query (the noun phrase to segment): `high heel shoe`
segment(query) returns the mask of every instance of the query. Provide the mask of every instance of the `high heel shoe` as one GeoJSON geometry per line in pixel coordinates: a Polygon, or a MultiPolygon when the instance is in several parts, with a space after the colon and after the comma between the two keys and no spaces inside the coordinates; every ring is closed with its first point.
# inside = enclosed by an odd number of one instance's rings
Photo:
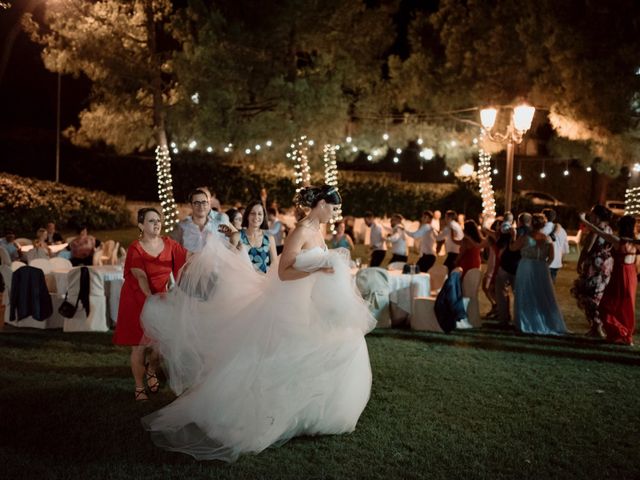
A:
{"type": "Polygon", "coordinates": [[[148,400],[148,396],[147,396],[145,387],[136,387],[135,390],[135,400],[136,402],[140,402],[147,401],[148,400]]]}
{"type": "Polygon", "coordinates": [[[160,383],[156,372],[150,373],[148,369],[149,368],[147,368],[145,373],[147,385],[147,387],[150,393],[156,393],[158,392],[160,387],[160,383]]]}

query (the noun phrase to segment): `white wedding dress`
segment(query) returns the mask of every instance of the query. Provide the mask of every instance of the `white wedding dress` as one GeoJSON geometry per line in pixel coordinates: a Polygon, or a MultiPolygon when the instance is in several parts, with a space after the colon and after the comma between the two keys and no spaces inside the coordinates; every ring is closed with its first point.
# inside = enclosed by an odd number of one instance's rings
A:
{"type": "Polygon", "coordinates": [[[184,452],[198,459],[236,460],[242,453],[257,453],[273,445],[280,445],[295,436],[352,432],[369,399],[372,377],[364,335],[375,327],[376,322],[357,292],[350,276],[348,261],[342,252],[318,247],[302,251],[297,257],[293,268],[312,272],[324,266],[333,266],[335,273],[316,272],[300,280],[282,282],[273,267],[265,277],[256,273],[246,257],[210,236],[202,252],[191,257],[182,275],[179,286],[164,296],[154,296],[146,303],[142,318],[146,334],[157,346],[166,363],[170,386],[179,396],[174,402],[142,420],[157,445],[168,450],[184,452]]]}

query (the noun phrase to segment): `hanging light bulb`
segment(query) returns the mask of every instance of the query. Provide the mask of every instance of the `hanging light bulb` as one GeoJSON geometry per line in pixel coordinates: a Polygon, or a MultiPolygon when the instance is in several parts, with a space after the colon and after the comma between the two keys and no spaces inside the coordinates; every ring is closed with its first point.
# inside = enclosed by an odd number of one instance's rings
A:
{"type": "Polygon", "coordinates": [[[394,163],[398,163],[399,162],[399,158],[397,157],[393,157],[393,161],[394,163]]]}
{"type": "Polygon", "coordinates": [[[384,133],[382,136],[383,140],[386,141],[389,139],[389,135],[388,133],[384,133]]]}
{"type": "Polygon", "coordinates": [[[563,174],[564,176],[568,176],[569,174],[569,170],[565,169],[563,172],[563,174]]]}
{"type": "Polygon", "coordinates": [[[499,172],[498,168],[494,168],[493,170],[493,174],[497,175],[499,172]]]}
{"type": "Polygon", "coordinates": [[[210,146],[209,145],[206,149],[206,150],[208,153],[212,153],[213,152],[213,148],[210,146]]]}
{"type": "Polygon", "coordinates": [[[418,138],[417,143],[418,145],[422,145],[423,144],[423,140],[422,138],[418,138]]]}
{"type": "Polygon", "coordinates": [[[266,146],[269,147],[273,146],[272,145],[272,141],[270,140],[269,140],[266,142],[266,146]]]}
{"type": "Polygon", "coordinates": [[[347,136],[346,139],[346,143],[350,143],[352,142],[352,138],[351,136],[347,136]]]}
{"type": "Polygon", "coordinates": [[[448,170],[444,170],[443,173],[444,176],[448,176],[449,174],[448,170]]]}
{"type": "Polygon", "coordinates": [[[518,181],[521,181],[523,177],[522,176],[521,174],[518,174],[516,178],[518,181]]]}
{"type": "Polygon", "coordinates": [[[542,179],[546,178],[546,174],[545,172],[541,172],[540,174],[540,178],[542,179]]]}

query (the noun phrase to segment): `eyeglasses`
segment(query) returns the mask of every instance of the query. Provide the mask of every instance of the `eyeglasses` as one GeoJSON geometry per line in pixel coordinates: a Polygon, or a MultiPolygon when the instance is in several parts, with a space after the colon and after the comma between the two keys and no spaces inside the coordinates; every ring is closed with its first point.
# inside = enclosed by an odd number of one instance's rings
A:
{"type": "Polygon", "coordinates": [[[203,207],[209,204],[209,202],[207,201],[193,201],[192,204],[194,206],[199,207],[197,206],[203,207]]]}

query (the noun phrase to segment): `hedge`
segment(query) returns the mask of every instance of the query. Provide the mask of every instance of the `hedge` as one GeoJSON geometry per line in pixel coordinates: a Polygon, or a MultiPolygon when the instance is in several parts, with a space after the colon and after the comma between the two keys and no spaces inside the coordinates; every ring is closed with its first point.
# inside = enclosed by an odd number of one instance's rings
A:
{"type": "Polygon", "coordinates": [[[70,229],[85,225],[91,229],[108,229],[121,227],[130,224],[129,215],[124,197],[117,197],[101,191],[94,191],[53,182],[7,174],[0,172],[0,224],[3,230],[13,230],[21,233],[34,234],[37,228],[44,227],[48,221],[55,221],[61,229],[70,229]]]}

